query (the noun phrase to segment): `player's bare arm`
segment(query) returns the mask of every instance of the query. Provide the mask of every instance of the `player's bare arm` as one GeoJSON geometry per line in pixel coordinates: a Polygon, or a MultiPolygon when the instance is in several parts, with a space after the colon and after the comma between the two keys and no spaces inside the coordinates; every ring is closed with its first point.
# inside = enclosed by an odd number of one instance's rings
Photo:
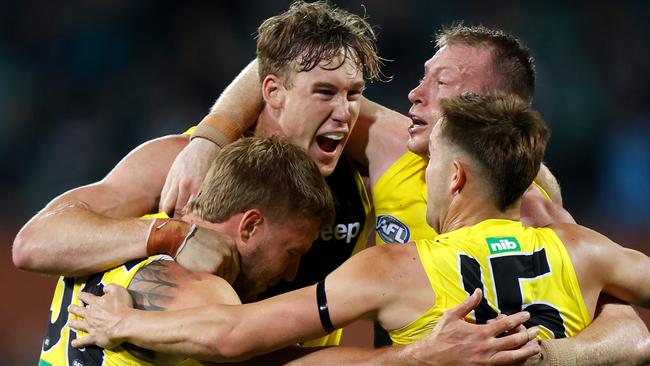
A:
{"type": "MultiPolygon", "coordinates": [[[[136,217],[156,211],[159,196],[168,170],[175,157],[188,142],[188,138],[184,136],[168,136],[147,142],[131,152],[101,181],[66,192],[52,201],[23,227],[14,241],[13,252],[14,264],[21,269],[43,273],[70,276],[82,276],[102,271],[131,260],[147,256],[147,238],[150,230],[151,220],[141,220],[136,217]]],[[[200,227],[178,256],[179,262],[190,269],[217,272],[221,270],[224,262],[233,262],[232,242],[228,237],[200,227]]],[[[238,266],[234,265],[231,272],[236,276],[238,266]]]]}
{"type": "Polygon", "coordinates": [[[585,303],[592,317],[601,291],[624,301],[644,307],[650,307],[650,286],[647,285],[650,280],[650,257],[638,251],[620,246],[598,232],[589,229],[576,224],[560,224],[551,226],[565,244],[576,272],[585,303]]]}
{"type": "Polygon", "coordinates": [[[101,181],[66,192],[52,201],[23,227],[14,241],[13,256],[15,265],[21,269],[50,274],[60,274],[68,276],[86,275],[108,269],[132,259],[146,256],[146,239],[149,222],[133,218],[152,212],[157,205],[159,191],[173,159],[186,143],[186,139],[181,137],[163,137],[143,144],[129,154],[101,181]]]}
{"type": "MultiPolygon", "coordinates": [[[[290,345],[300,340],[312,338],[326,334],[320,319],[316,299],[316,285],[255,303],[236,306],[213,305],[176,312],[144,312],[131,309],[125,304],[108,310],[113,317],[110,326],[103,326],[101,317],[94,315],[104,306],[98,297],[83,293],[80,298],[90,305],[90,309],[71,305],[70,312],[86,317],[85,321],[71,322],[72,327],[88,330],[93,338],[99,336],[104,339],[80,338],[74,341],[74,346],[81,346],[99,341],[127,341],[149,349],[187,355],[196,358],[216,361],[246,358],[290,345]]],[[[389,289],[384,293],[380,292],[373,294],[363,288],[380,286],[370,284],[373,280],[384,283],[386,279],[369,269],[377,263],[380,247],[355,256],[331,275],[325,282],[327,297],[331,305],[331,319],[335,327],[343,326],[360,317],[383,317],[386,325],[396,317],[394,306],[389,305],[404,293],[389,289]],[[347,291],[350,287],[359,290],[352,293],[347,291]],[[355,278],[348,275],[359,273],[355,278]],[[380,312],[381,308],[387,309],[385,313],[380,312]],[[343,304],[352,306],[344,308],[343,304]]],[[[528,335],[503,337],[510,350],[513,341],[520,346],[528,341],[528,335]]],[[[516,314],[506,320],[519,324],[527,319],[527,314],[516,314]]],[[[495,337],[503,331],[492,334],[487,331],[476,333],[482,337],[495,337]]],[[[495,347],[504,347],[505,343],[491,344],[495,347]]],[[[392,277],[396,273],[386,273],[392,277]]],[[[426,306],[422,302],[417,306],[426,306]]]]}
{"type": "Polygon", "coordinates": [[[315,352],[290,363],[293,366],[321,365],[327,363],[346,365],[415,365],[419,366],[452,365],[460,364],[469,365],[493,365],[512,364],[523,361],[538,354],[540,349],[535,339],[537,329],[533,328],[526,330],[521,324],[529,318],[529,313],[519,313],[493,321],[485,325],[477,325],[466,322],[465,317],[481,302],[482,294],[477,290],[458,306],[446,312],[429,336],[417,342],[404,346],[383,347],[375,349],[352,347],[343,347],[329,348],[315,352]],[[509,336],[496,340],[505,332],[510,332],[509,336]]]}
{"type": "Polygon", "coordinates": [[[407,152],[408,130],[410,119],[398,112],[392,110],[364,97],[362,100],[360,113],[354,129],[346,147],[346,154],[359,164],[368,167],[371,188],[393,163],[397,161],[401,156],[407,152]]]}
{"type": "MultiPolygon", "coordinates": [[[[141,268],[132,279],[128,287],[128,292],[133,300],[133,305],[136,309],[161,311],[179,309],[204,305],[210,301],[235,304],[240,303],[238,297],[226,283],[222,280],[204,273],[194,274],[188,271],[173,261],[169,260],[156,260],[141,268]],[[197,297],[197,291],[202,294],[197,297]],[[201,286],[207,287],[202,291],[201,286]]],[[[159,365],[174,365],[186,357],[160,353],[141,348],[125,342],[122,346],[130,353],[142,360],[159,365]]]]}
{"type": "Polygon", "coordinates": [[[542,351],[542,357],[534,362],[528,362],[524,365],[546,365],[571,364],[579,366],[634,365],[647,365],[650,361],[650,333],[644,323],[632,307],[616,299],[602,294],[592,323],[574,337],[541,341],[542,351]]]}
{"type": "MultiPolygon", "coordinates": [[[[158,260],[150,263],[140,269],[131,281],[128,287],[128,293],[133,302],[134,309],[164,311],[182,309],[198,306],[203,306],[210,303],[239,304],[239,299],[233,290],[223,279],[204,273],[194,273],[190,272],[172,260],[158,260]]],[[[171,365],[177,363],[186,357],[155,352],[141,348],[129,343],[123,343],[122,346],[129,352],[142,360],[159,365],[171,365]]],[[[111,292],[112,288],[107,289],[111,292]]]]}
{"type": "MultiPolygon", "coordinates": [[[[259,114],[262,104],[261,87],[259,79],[257,61],[253,60],[226,88],[216,101],[202,123],[202,128],[211,129],[219,136],[215,138],[222,138],[226,137],[220,132],[215,132],[212,125],[227,121],[227,125],[218,130],[231,131],[238,130],[242,132],[253,126],[259,114]]],[[[220,146],[208,139],[196,137],[189,144],[177,157],[170,169],[161,194],[160,210],[170,214],[183,208],[188,201],[195,196],[205,176],[212,160],[220,150],[220,146]]]]}

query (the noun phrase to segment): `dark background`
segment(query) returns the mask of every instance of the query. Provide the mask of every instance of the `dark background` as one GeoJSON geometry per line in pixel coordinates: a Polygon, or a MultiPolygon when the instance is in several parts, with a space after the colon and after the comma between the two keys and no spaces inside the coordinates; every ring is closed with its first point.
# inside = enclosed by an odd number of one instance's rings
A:
{"type": "MultiPolygon", "coordinates": [[[[51,2],[29,0],[0,2],[0,199],[5,205],[0,221],[2,293],[0,364],[11,365],[35,364],[55,280],[17,271],[10,262],[11,243],[19,227],[55,196],[69,189],[101,179],[129,150],[152,137],[179,132],[199,121],[228,82],[254,57],[254,33],[261,20],[287,9],[288,1],[162,1],[74,0],[51,2]]],[[[379,53],[389,60],[384,71],[395,78],[389,83],[371,83],[365,95],[405,114],[410,105],[406,97],[422,75],[423,63],[435,52],[431,39],[440,26],[457,21],[498,27],[516,34],[529,46],[536,61],[538,82],[534,105],[541,111],[554,131],[545,161],[562,184],[565,205],[578,221],[607,234],[621,244],[650,252],[650,91],[650,52],[649,3],[645,1],[599,3],[585,2],[531,2],[527,4],[502,1],[462,1],[368,0],[361,3],[350,0],[335,3],[356,13],[366,12],[379,33],[379,53]]]]}

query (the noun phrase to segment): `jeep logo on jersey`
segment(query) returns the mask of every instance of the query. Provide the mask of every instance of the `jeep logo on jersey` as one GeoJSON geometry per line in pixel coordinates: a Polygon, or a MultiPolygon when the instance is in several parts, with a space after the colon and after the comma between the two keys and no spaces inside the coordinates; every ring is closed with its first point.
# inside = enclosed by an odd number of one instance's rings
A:
{"type": "Polygon", "coordinates": [[[375,229],[382,240],[386,243],[401,243],[403,244],[408,242],[410,238],[410,231],[408,227],[393,216],[387,215],[378,215],[375,229]]]}
{"type": "Polygon", "coordinates": [[[506,252],[521,251],[520,245],[515,237],[495,237],[493,238],[486,238],[487,243],[491,254],[506,252]]]}
{"type": "Polygon", "coordinates": [[[323,228],[319,234],[320,239],[324,241],[329,241],[333,239],[338,240],[345,240],[346,243],[351,243],[351,241],[359,235],[361,228],[361,224],[358,222],[352,222],[354,223],[341,224],[337,224],[323,228]]]}

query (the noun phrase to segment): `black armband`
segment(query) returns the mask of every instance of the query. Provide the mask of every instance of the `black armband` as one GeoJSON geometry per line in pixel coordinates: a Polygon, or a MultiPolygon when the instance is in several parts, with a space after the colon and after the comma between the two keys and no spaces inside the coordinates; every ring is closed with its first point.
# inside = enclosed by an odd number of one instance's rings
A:
{"type": "Polygon", "coordinates": [[[320,321],[323,328],[325,332],[330,333],[334,331],[335,329],[330,319],[327,300],[325,290],[325,280],[319,281],[316,286],[316,293],[318,309],[320,321]]]}

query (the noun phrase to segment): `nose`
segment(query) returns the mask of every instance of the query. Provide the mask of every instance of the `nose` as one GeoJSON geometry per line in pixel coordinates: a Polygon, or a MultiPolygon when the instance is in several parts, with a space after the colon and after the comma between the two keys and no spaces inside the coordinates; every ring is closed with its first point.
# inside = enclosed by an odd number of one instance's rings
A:
{"type": "Polygon", "coordinates": [[[418,84],[417,86],[408,93],[408,97],[409,101],[413,104],[419,104],[423,102],[421,90],[422,90],[422,84],[418,84]]]}
{"type": "Polygon", "coordinates": [[[300,257],[291,260],[285,271],[283,275],[283,280],[289,282],[294,280],[297,274],[300,262],[300,257]]]}
{"type": "Polygon", "coordinates": [[[337,122],[345,124],[349,124],[351,120],[352,114],[352,103],[348,100],[346,96],[339,96],[335,98],[332,115],[332,119],[337,122]]]}

